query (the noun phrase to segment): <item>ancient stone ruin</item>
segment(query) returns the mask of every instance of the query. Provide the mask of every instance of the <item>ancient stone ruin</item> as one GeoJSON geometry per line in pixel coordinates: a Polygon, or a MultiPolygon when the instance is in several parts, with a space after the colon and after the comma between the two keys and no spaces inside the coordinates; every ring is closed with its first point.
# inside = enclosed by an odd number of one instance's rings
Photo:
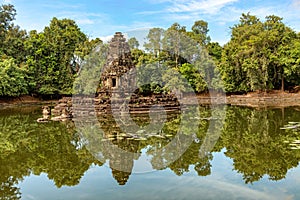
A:
{"type": "Polygon", "coordinates": [[[69,112],[69,117],[93,115],[100,115],[104,113],[111,113],[113,109],[121,109],[117,112],[122,112],[122,109],[127,111],[139,113],[149,112],[149,109],[154,105],[159,105],[165,109],[163,110],[170,111],[179,110],[179,102],[174,94],[153,94],[150,96],[143,96],[133,92],[133,89],[136,88],[136,77],[135,66],[133,65],[130,48],[121,32],[116,32],[109,44],[109,48],[106,63],[103,68],[100,76],[101,87],[97,89],[97,96],[94,98],[76,98],[66,97],[62,98],[52,111],[53,116],[60,116],[67,111],[69,112]],[[72,107],[74,103],[73,101],[76,101],[76,105],[81,105],[74,108],[72,107]],[[113,100],[114,108],[111,107],[113,100]],[[127,109],[123,107],[127,105],[127,109]]]}
{"type": "Polygon", "coordinates": [[[104,85],[100,89],[100,94],[105,92],[110,91],[119,87],[126,88],[130,88],[135,81],[135,75],[133,70],[135,67],[132,62],[131,53],[129,46],[126,40],[120,32],[116,32],[115,36],[112,39],[109,44],[109,49],[106,64],[103,69],[101,75],[101,83],[104,85]],[[127,75],[126,77],[123,75],[127,75]]]}
{"type": "Polygon", "coordinates": [[[53,120],[59,120],[72,119],[72,123],[75,123],[78,131],[85,140],[92,144],[95,140],[96,144],[91,150],[95,156],[99,154],[96,152],[101,152],[105,159],[109,160],[109,164],[112,169],[113,177],[117,180],[120,185],[125,185],[132,171],[134,162],[139,157],[141,145],[148,145],[139,143],[148,138],[153,138],[157,140],[168,139],[174,135],[168,135],[156,129],[161,128],[160,125],[166,121],[170,121],[177,118],[180,112],[180,105],[178,99],[172,94],[153,94],[145,96],[141,95],[137,90],[136,83],[136,71],[133,63],[129,46],[124,36],[118,31],[110,42],[106,61],[99,76],[100,85],[95,96],[90,97],[84,96],[65,97],[59,100],[58,104],[53,108],[51,113],[53,120]],[[143,114],[143,123],[148,120],[152,122],[156,127],[151,126],[149,130],[143,127],[143,130],[139,130],[138,120],[140,119],[143,114]],[[100,128],[96,134],[91,134],[88,130],[96,124],[100,128]],[[149,120],[153,110],[154,105],[158,107],[157,112],[157,116],[149,120]],[[126,152],[121,154],[112,147],[116,146],[126,152]],[[165,118],[160,112],[163,108],[164,112],[169,112],[165,118]],[[124,118],[117,119],[116,113],[124,118]],[[125,121],[130,118],[133,121],[125,121]],[[130,151],[131,154],[125,153],[130,151]],[[135,114],[138,114],[136,118],[135,114]]]}

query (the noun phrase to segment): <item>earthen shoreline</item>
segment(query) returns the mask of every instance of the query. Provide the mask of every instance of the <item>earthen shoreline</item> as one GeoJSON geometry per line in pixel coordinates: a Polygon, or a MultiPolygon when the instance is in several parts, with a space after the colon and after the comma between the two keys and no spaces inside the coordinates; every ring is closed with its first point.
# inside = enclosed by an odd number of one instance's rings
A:
{"type": "MultiPolygon", "coordinates": [[[[296,93],[278,93],[262,93],[261,94],[255,93],[251,93],[243,95],[221,95],[215,94],[211,95],[207,94],[203,95],[201,94],[197,95],[198,102],[200,105],[221,104],[234,105],[238,106],[257,107],[283,107],[296,106],[300,106],[300,92],[296,93]]],[[[9,98],[0,98],[0,107],[12,106],[17,105],[37,105],[49,104],[56,105],[60,100],[43,100],[39,98],[28,96],[21,96],[23,97],[9,98]]],[[[184,96],[182,100],[183,104],[190,104],[189,96],[184,96]]]]}
{"type": "Polygon", "coordinates": [[[296,93],[289,93],[281,92],[273,91],[275,92],[267,93],[250,93],[243,95],[227,95],[222,97],[222,96],[215,95],[205,96],[197,95],[199,104],[206,104],[204,105],[213,104],[224,104],[236,106],[257,107],[283,107],[300,106],[300,92],[296,93]]]}

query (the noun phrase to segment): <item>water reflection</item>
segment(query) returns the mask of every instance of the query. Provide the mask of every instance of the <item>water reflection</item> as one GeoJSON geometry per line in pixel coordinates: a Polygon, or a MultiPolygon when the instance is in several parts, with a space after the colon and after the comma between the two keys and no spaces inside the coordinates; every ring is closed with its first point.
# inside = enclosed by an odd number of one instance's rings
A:
{"type": "MultiPolygon", "coordinates": [[[[169,143],[175,136],[180,124],[180,113],[174,113],[168,117],[159,136],[152,136],[146,133],[142,133],[144,137],[137,138],[127,137],[114,123],[111,116],[103,116],[99,118],[101,128],[105,133],[98,134],[98,138],[92,138],[96,135],[84,135],[91,131],[78,130],[71,121],[65,122],[52,122],[38,125],[35,120],[41,115],[40,108],[31,107],[23,110],[19,108],[13,109],[0,110],[0,199],[19,199],[21,195],[19,189],[16,185],[31,174],[38,175],[46,173],[49,179],[53,180],[57,187],[77,185],[91,165],[102,166],[106,161],[112,169],[112,177],[121,185],[126,184],[134,167],[134,163],[144,152],[149,159],[153,169],[161,170],[162,163],[172,159],[172,151],[158,154],[158,150],[169,143]],[[105,146],[112,143],[125,151],[133,152],[135,154],[116,154],[105,146]],[[94,145],[95,149],[86,149],[86,142],[98,142],[100,138],[101,144],[94,145]],[[119,170],[118,165],[125,166],[126,170],[119,170]],[[94,152],[98,153],[96,158],[94,152]]],[[[211,162],[213,158],[213,152],[219,152],[225,149],[225,155],[233,160],[233,169],[242,174],[245,183],[251,183],[259,180],[266,175],[272,180],[279,180],[284,179],[289,169],[297,167],[300,160],[300,151],[292,150],[286,141],[300,140],[299,132],[290,130],[279,129],[290,121],[300,121],[300,113],[299,108],[272,109],[257,109],[227,106],[226,111],[226,118],[222,129],[222,133],[213,150],[209,152],[202,149],[210,123],[215,123],[210,119],[212,115],[210,107],[201,107],[200,112],[201,116],[199,128],[197,133],[189,132],[189,127],[184,127],[185,134],[192,135],[194,139],[192,143],[181,157],[171,164],[165,167],[171,169],[178,177],[193,168],[199,176],[207,176],[211,174],[211,162]]],[[[147,116],[142,115],[133,117],[142,126],[148,122],[147,116]]],[[[173,146],[175,152],[177,147],[173,146]]]]}
{"type": "Polygon", "coordinates": [[[47,173],[49,179],[53,180],[56,186],[60,187],[64,185],[71,186],[78,184],[82,176],[88,170],[90,165],[94,163],[100,165],[102,164],[96,161],[86,149],[77,149],[72,143],[78,139],[73,128],[73,123],[57,123],[39,124],[35,122],[37,110],[34,110],[30,113],[21,113],[17,110],[2,110],[0,116],[0,135],[1,133],[0,142],[1,149],[0,160],[1,165],[0,172],[0,183],[7,187],[1,187],[1,197],[11,199],[16,199],[19,197],[18,190],[13,185],[18,183],[31,174],[39,175],[42,173],[47,173]]]}
{"type": "Polygon", "coordinates": [[[256,110],[248,108],[230,107],[227,110],[227,115],[222,134],[219,141],[219,146],[226,149],[225,155],[234,161],[234,169],[243,174],[243,178],[247,184],[259,180],[266,174],[270,180],[280,180],[285,178],[287,171],[292,168],[298,166],[300,158],[300,152],[291,150],[286,142],[287,141],[292,141],[300,137],[299,133],[288,131],[284,131],[279,128],[282,127],[289,121],[300,121],[299,110],[291,108],[283,109],[268,109],[256,110]]]}

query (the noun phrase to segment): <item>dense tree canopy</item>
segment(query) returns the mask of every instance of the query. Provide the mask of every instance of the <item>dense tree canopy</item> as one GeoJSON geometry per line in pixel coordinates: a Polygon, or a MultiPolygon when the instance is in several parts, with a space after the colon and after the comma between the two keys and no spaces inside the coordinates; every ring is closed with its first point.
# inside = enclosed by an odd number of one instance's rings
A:
{"type": "Polygon", "coordinates": [[[284,90],[286,83],[288,87],[298,84],[292,81],[291,74],[295,75],[297,78],[297,59],[295,56],[291,57],[291,52],[298,54],[296,45],[299,39],[294,31],[282,22],[282,18],[273,15],[267,16],[265,21],[261,22],[256,16],[251,15],[249,14],[243,14],[240,19],[240,23],[232,27],[232,34],[231,39],[224,47],[222,54],[221,62],[219,66],[225,85],[227,91],[232,92],[261,90],[280,89],[284,90]]]}
{"type": "MultiPolygon", "coordinates": [[[[222,47],[219,43],[211,41],[207,22],[202,20],[196,20],[190,29],[177,23],[173,24],[165,30],[161,28],[154,28],[150,29],[142,49],[138,49],[140,45],[138,40],[133,37],[128,40],[132,52],[133,62],[140,71],[140,75],[149,77],[153,83],[140,87],[141,91],[154,91],[159,92],[166,91],[177,83],[183,83],[178,76],[171,75],[178,72],[189,84],[194,92],[201,93],[210,90],[224,90],[228,92],[266,91],[275,89],[288,90],[300,84],[300,34],[294,31],[284,23],[282,18],[274,15],[266,16],[264,22],[252,14],[242,14],[239,22],[231,28],[231,40],[222,47]],[[154,72],[157,66],[164,66],[166,71],[162,74],[154,72]]],[[[0,42],[1,84],[0,96],[16,96],[25,94],[50,95],[71,95],[74,81],[81,72],[89,74],[88,65],[84,64],[86,59],[91,60],[91,56],[86,57],[97,45],[103,42],[98,38],[91,40],[84,34],[73,20],[53,18],[48,26],[41,32],[34,30],[27,32],[13,23],[17,13],[13,5],[8,4],[0,6],[0,42]]],[[[183,90],[183,92],[192,92],[189,90],[183,90]]]]}
{"type": "Polygon", "coordinates": [[[29,92],[25,89],[27,89],[26,70],[20,68],[15,64],[13,59],[6,59],[8,60],[0,61],[0,96],[12,96],[10,97],[18,96],[22,94],[26,94],[29,92]]]}
{"type": "MultiPolygon", "coordinates": [[[[0,28],[1,32],[0,53],[1,63],[16,63],[14,76],[23,70],[21,77],[27,77],[17,81],[26,80],[26,84],[21,84],[23,89],[15,88],[14,82],[7,82],[7,77],[14,81],[10,74],[6,74],[1,77],[2,84],[6,83],[12,87],[6,87],[0,91],[0,96],[13,96],[25,94],[50,95],[72,94],[73,81],[80,70],[80,64],[90,52],[101,40],[97,38],[93,40],[89,40],[87,36],[83,33],[75,22],[70,19],[58,19],[54,17],[48,26],[40,33],[35,30],[30,31],[28,34],[23,30],[13,24],[16,13],[14,5],[2,5],[0,9],[0,28]]],[[[6,72],[3,66],[2,73],[6,72]]],[[[11,68],[9,64],[6,68],[11,68]]]]}
{"type": "Polygon", "coordinates": [[[73,20],[65,19],[60,20],[56,18],[53,18],[49,27],[46,27],[42,33],[31,32],[31,33],[27,42],[27,50],[31,52],[27,60],[30,75],[35,76],[31,83],[34,87],[33,91],[42,94],[71,94],[72,85],[74,80],[74,75],[77,71],[75,59],[75,50],[87,40],[86,36],[81,31],[73,20]]]}
{"type": "Polygon", "coordinates": [[[2,55],[4,50],[3,48],[3,44],[6,37],[7,31],[13,27],[12,21],[14,20],[16,15],[16,11],[13,6],[14,5],[7,4],[9,5],[1,5],[0,10],[0,44],[1,44],[0,48],[0,52],[2,55]]]}
{"type": "MultiPolygon", "coordinates": [[[[146,71],[148,66],[155,66],[155,64],[149,65],[149,63],[159,63],[160,69],[163,65],[166,69],[162,76],[162,81],[165,85],[164,89],[171,89],[176,86],[180,90],[183,92],[206,92],[214,87],[214,81],[218,79],[218,75],[216,67],[216,63],[219,62],[222,47],[216,43],[210,45],[210,38],[208,35],[208,27],[207,22],[200,20],[195,22],[190,31],[188,31],[186,27],[179,24],[175,23],[165,30],[158,28],[150,29],[147,37],[147,41],[144,45],[148,56],[143,56],[143,59],[139,59],[138,66],[142,66],[141,71],[146,71]],[[175,76],[176,72],[180,74],[180,76],[175,76]]],[[[154,72],[151,77],[156,75],[154,72]]]]}
{"type": "Polygon", "coordinates": [[[133,37],[129,39],[128,42],[130,49],[134,49],[139,47],[139,43],[137,39],[134,37],[133,37]]]}
{"type": "Polygon", "coordinates": [[[0,58],[4,59],[9,58],[14,58],[16,63],[19,64],[25,61],[26,53],[24,47],[24,43],[26,39],[27,35],[26,31],[20,29],[20,27],[13,24],[13,20],[14,20],[16,15],[16,11],[13,5],[7,4],[9,5],[2,5],[0,8],[0,58]]]}

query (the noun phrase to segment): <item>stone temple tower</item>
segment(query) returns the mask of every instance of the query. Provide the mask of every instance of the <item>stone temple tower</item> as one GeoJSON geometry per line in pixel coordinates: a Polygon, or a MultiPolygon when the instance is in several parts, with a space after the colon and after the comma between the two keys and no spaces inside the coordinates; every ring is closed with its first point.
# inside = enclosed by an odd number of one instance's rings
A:
{"type": "Polygon", "coordinates": [[[108,45],[108,50],[106,53],[106,60],[101,72],[100,77],[101,83],[97,90],[96,96],[91,98],[81,97],[65,98],[61,99],[59,104],[54,109],[55,116],[60,116],[64,110],[69,110],[70,116],[84,116],[89,115],[93,116],[95,112],[99,116],[104,113],[111,113],[114,111],[124,114],[121,116],[128,116],[124,113],[134,112],[145,113],[149,113],[152,106],[158,104],[167,111],[176,111],[180,109],[180,105],[178,100],[173,93],[148,94],[144,96],[139,91],[136,82],[138,82],[137,72],[132,60],[130,48],[121,32],[116,32],[114,36],[108,45]]]}
{"type": "Polygon", "coordinates": [[[127,88],[133,84],[135,76],[132,69],[136,68],[135,67],[132,62],[130,48],[124,37],[121,32],[116,32],[109,44],[108,54],[106,63],[102,71],[101,76],[101,87],[100,92],[112,92],[121,89],[127,88]]]}

